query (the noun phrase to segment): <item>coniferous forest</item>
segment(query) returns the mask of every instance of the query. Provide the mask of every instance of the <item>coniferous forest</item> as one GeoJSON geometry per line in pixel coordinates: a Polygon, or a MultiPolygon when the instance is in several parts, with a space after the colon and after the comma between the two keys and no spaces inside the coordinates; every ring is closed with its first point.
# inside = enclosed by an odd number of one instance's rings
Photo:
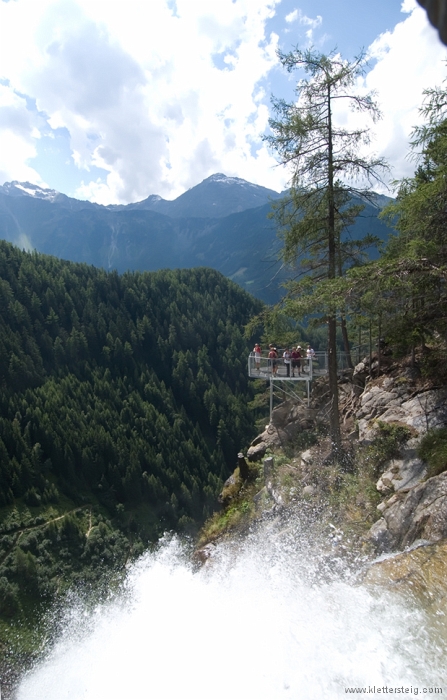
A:
{"type": "Polygon", "coordinates": [[[97,582],[104,570],[119,567],[168,530],[191,531],[212,513],[222,482],[234,468],[237,452],[253,438],[254,417],[248,405],[255,392],[247,376],[248,345],[242,334],[244,325],[262,305],[219,273],[206,268],[120,275],[38,254],[28,254],[3,241],[0,245],[0,500],[1,513],[0,616],[16,616],[28,602],[51,598],[54,592],[73,582],[97,582]]]}

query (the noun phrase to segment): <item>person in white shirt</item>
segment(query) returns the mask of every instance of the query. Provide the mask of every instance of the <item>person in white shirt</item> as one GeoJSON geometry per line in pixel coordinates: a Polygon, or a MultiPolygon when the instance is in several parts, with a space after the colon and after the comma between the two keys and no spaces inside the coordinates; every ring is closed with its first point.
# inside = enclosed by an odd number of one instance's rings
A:
{"type": "Polygon", "coordinates": [[[291,353],[288,348],[286,348],[283,354],[283,358],[286,369],[286,373],[287,377],[290,377],[291,357],[291,353]]]}

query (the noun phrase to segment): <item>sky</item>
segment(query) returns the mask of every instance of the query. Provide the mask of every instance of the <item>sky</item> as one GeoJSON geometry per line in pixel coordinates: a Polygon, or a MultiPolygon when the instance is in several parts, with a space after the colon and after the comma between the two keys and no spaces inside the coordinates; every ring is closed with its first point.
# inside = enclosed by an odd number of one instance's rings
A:
{"type": "MultiPolygon", "coordinates": [[[[0,183],[17,180],[55,189],[68,195],[104,204],[137,202],[154,193],[171,200],[214,173],[225,173],[281,192],[288,184],[292,172],[280,165],[262,137],[268,132],[272,96],[294,101],[296,81],[303,75],[289,74],[281,67],[276,51],[312,48],[322,53],[339,52],[343,59],[352,60],[363,49],[369,57],[368,70],[356,87],[360,92],[374,90],[383,119],[371,127],[371,153],[387,159],[391,168],[386,183],[412,175],[415,165],[408,155],[411,129],[419,123],[423,89],[440,85],[446,76],[447,48],[441,44],[424,11],[412,0],[184,0],[0,0],[0,183]]],[[[339,113],[340,122],[350,124],[351,115],[339,113]]],[[[374,188],[385,192],[384,184],[374,188]]]]}

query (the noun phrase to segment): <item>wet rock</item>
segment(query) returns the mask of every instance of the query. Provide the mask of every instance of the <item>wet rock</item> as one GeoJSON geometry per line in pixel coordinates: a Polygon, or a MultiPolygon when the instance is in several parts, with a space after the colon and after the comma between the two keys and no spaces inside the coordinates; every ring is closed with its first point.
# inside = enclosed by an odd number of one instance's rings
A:
{"type": "Polygon", "coordinates": [[[257,492],[253,498],[253,502],[254,502],[257,509],[262,505],[267,495],[267,490],[265,486],[258,492],[257,492]]]}
{"type": "Polygon", "coordinates": [[[282,494],[279,488],[276,488],[270,479],[266,484],[266,488],[267,492],[274,501],[275,505],[280,506],[284,506],[284,499],[282,494]]]}
{"type": "Polygon", "coordinates": [[[215,553],[217,547],[213,543],[209,543],[197,551],[194,552],[194,561],[200,565],[203,565],[207,563],[209,559],[211,559],[215,553]]]}
{"type": "Polygon", "coordinates": [[[378,553],[391,551],[393,544],[393,539],[391,534],[388,529],[385,519],[382,517],[371,527],[367,537],[378,553]]]}
{"type": "Polygon", "coordinates": [[[408,594],[419,599],[427,609],[432,611],[438,616],[447,616],[447,539],[438,543],[429,545],[426,544],[375,563],[368,568],[361,582],[367,585],[380,585],[401,593],[408,594]]]}
{"type": "Polygon", "coordinates": [[[307,496],[311,496],[315,494],[316,492],[316,488],[312,485],[308,485],[303,488],[303,495],[307,496]]]}
{"type": "Polygon", "coordinates": [[[272,473],[274,465],[274,462],[273,457],[270,457],[265,459],[263,464],[264,470],[264,478],[265,482],[269,479],[271,478],[272,473]]]}

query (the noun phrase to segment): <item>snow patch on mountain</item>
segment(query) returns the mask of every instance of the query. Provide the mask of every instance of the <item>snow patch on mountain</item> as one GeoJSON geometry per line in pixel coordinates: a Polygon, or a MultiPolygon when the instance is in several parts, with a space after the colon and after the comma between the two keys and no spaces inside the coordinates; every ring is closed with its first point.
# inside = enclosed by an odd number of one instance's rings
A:
{"type": "Polygon", "coordinates": [[[20,196],[21,194],[25,196],[30,196],[34,198],[47,200],[53,202],[61,194],[55,190],[40,187],[27,182],[11,181],[13,182],[8,182],[3,185],[2,189],[6,194],[20,196]]]}
{"type": "Polygon", "coordinates": [[[234,184],[242,186],[248,186],[256,188],[259,186],[237,177],[229,177],[221,173],[218,173],[211,176],[202,182],[221,182],[230,185],[234,184]]]}

